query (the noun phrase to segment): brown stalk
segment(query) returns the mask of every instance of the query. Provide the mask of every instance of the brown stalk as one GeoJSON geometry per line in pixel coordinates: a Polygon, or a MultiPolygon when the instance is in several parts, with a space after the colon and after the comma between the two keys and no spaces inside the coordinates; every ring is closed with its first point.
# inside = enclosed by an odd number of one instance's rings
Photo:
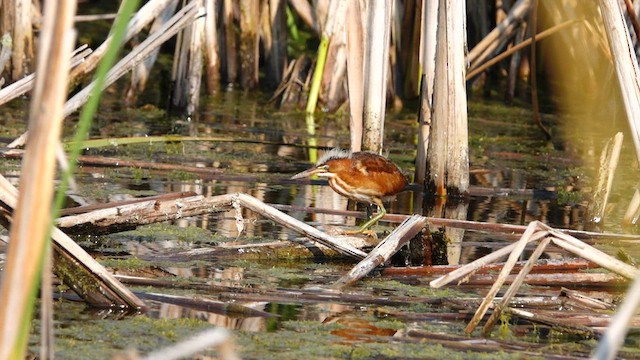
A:
{"type": "Polygon", "coordinates": [[[347,37],[346,43],[347,55],[346,59],[347,65],[347,74],[349,105],[350,115],[349,122],[351,150],[355,152],[361,151],[362,147],[363,125],[363,93],[364,89],[363,70],[363,64],[364,50],[363,45],[364,39],[362,19],[362,13],[359,1],[348,1],[347,8],[347,16],[345,20],[345,29],[347,37]]]}
{"type": "Polygon", "coordinates": [[[483,301],[476,311],[474,316],[467,326],[464,331],[468,334],[472,333],[475,328],[482,319],[492,303],[495,297],[523,251],[528,242],[535,238],[535,234],[539,233],[539,221],[535,221],[530,223],[520,240],[516,243],[500,273],[498,278],[484,298],[483,301]]]}
{"type": "Polygon", "coordinates": [[[31,316],[35,290],[39,281],[39,272],[46,249],[51,228],[51,201],[53,194],[53,184],[55,169],[55,149],[58,143],[63,119],[62,110],[65,99],[69,65],[73,42],[75,38],[72,28],[76,5],[74,1],[45,2],[44,21],[39,43],[37,71],[41,75],[36,80],[35,88],[29,114],[29,128],[31,133],[23,162],[20,183],[20,192],[10,231],[10,242],[0,290],[0,358],[24,357],[23,353],[26,349],[26,336],[23,324],[28,323],[31,316]]]}
{"type": "MultiPolygon", "coordinates": [[[[518,44],[480,65],[476,66],[471,66],[466,76],[466,80],[469,80],[476,76],[495,64],[510,56],[514,53],[532,44],[532,38],[529,38],[518,44]]],[[[536,39],[539,41],[571,25],[582,22],[578,20],[570,20],[543,31],[536,35],[536,39]]]]}

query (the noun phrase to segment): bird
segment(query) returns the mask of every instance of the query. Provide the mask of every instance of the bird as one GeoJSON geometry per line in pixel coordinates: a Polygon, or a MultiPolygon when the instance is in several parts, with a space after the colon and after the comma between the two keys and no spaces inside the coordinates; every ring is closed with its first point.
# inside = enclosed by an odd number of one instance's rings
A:
{"type": "Polygon", "coordinates": [[[407,178],[395,164],[385,157],[368,151],[355,152],[334,148],[323,155],[313,167],[291,177],[292,180],[309,177],[315,175],[327,179],[330,187],[339,194],[355,201],[367,204],[375,204],[379,209],[378,215],[372,217],[356,231],[343,231],[347,234],[357,234],[370,232],[369,228],[386,214],[382,199],[396,194],[406,189],[408,185],[407,178]]]}

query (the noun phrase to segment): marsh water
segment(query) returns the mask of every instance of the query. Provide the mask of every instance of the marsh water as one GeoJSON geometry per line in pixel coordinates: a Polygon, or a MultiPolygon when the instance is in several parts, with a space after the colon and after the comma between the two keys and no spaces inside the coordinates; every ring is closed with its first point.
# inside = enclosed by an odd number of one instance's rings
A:
{"type": "MultiPolygon", "coordinates": [[[[558,358],[587,355],[596,341],[551,330],[518,331],[518,325],[506,319],[490,340],[530,344],[533,353],[480,350],[473,353],[441,345],[452,340],[435,341],[407,334],[415,330],[443,336],[464,336],[465,316],[421,317],[417,315],[460,312],[425,300],[480,297],[487,288],[474,286],[452,286],[436,291],[428,287],[429,276],[386,276],[377,272],[344,292],[393,299],[387,303],[347,300],[339,301],[277,296],[269,290],[292,291],[331,284],[354,265],[353,261],[287,250],[300,236],[254,213],[243,210],[244,231],[238,233],[236,212],[218,213],[140,227],[134,230],[99,236],[77,236],[76,241],[116,274],[148,277],[183,284],[209,284],[211,288],[131,286],[134,291],[185,295],[242,304],[265,313],[261,316],[202,310],[148,299],[150,310],[143,314],[125,314],[112,309],[91,309],[60,287],[55,308],[56,355],[61,359],[108,358],[132,348],[143,354],[167,346],[207,328],[220,325],[233,331],[238,352],[243,358],[268,359],[332,358],[381,359],[529,357],[544,354],[544,347],[553,348],[558,358]],[[171,256],[222,245],[234,250],[222,255],[179,258],[171,256]],[[246,289],[242,296],[230,289],[246,289]]],[[[105,104],[93,127],[91,138],[108,138],[176,135],[201,138],[118,145],[87,148],[86,155],[190,166],[212,169],[209,173],[111,166],[82,165],[77,174],[78,189],[69,201],[69,207],[85,203],[100,203],[175,192],[192,192],[207,196],[240,192],[252,195],[265,203],[297,206],[289,214],[315,226],[354,226],[359,220],[347,216],[305,212],[303,207],[339,210],[355,208],[325,184],[289,181],[291,174],[309,167],[308,137],[303,113],[281,113],[269,106],[264,95],[227,90],[214,97],[204,99],[202,112],[194,119],[172,116],[151,105],[128,110],[105,104]]],[[[561,126],[559,117],[545,114],[544,121],[557,135],[549,142],[532,122],[527,104],[507,106],[499,102],[472,100],[469,106],[472,184],[478,188],[540,189],[550,195],[540,199],[531,195],[507,196],[498,191],[472,197],[462,205],[462,220],[525,225],[536,219],[560,228],[583,229],[598,153],[607,137],[603,132],[572,139],[574,131],[561,126]]],[[[416,114],[411,103],[402,110],[388,112],[385,127],[385,153],[411,177],[415,154],[416,114]]],[[[460,231],[448,250],[448,264],[466,263],[514,240],[515,236],[470,230],[460,231]]],[[[315,136],[321,150],[348,146],[348,114],[340,113],[318,117],[315,136]]],[[[636,229],[619,225],[632,189],[630,175],[620,170],[606,219],[597,231],[632,232],[636,229]]],[[[415,208],[423,195],[409,190],[389,202],[388,213],[437,215],[430,208],[415,208]]],[[[21,133],[25,125],[16,120],[20,111],[17,105],[4,116],[2,137],[7,140],[21,133]]],[[[3,160],[3,173],[17,183],[19,160],[3,160]]],[[[613,254],[621,248],[632,257],[639,255],[633,246],[607,242],[602,247],[613,254]]],[[[553,298],[560,290],[543,286],[526,290],[553,298]]],[[[381,238],[398,224],[382,221],[375,229],[381,238]]],[[[630,144],[625,144],[621,162],[631,168],[630,144]]],[[[32,350],[37,351],[39,328],[34,320],[32,350]]],[[[567,254],[553,248],[543,257],[556,258],[567,254]]],[[[73,131],[72,120],[64,128],[67,138],[73,131]]],[[[624,289],[609,289],[613,297],[624,289]]],[[[214,348],[202,356],[215,356],[214,348]]]]}

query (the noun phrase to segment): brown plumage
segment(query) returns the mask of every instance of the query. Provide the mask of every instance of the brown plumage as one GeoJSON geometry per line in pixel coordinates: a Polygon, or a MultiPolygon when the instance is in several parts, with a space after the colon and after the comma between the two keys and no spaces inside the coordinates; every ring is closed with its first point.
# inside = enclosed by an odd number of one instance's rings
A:
{"type": "Polygon", "coordinates": [[[356,233],[362,233],[387,213],[382,201],[383,198],[394,195],[404,190],[408,184],[407,179],[393,162],[382,156],[369,152],[353,152],[337,149],[333,149],[322,156],[314,167],[295,175],[290,179],[296,179],[315,175],[327,178],[331,188],[338,193],[353,200],[369,204],[376,204],[380,210],[378,214],[362,226],[356,233]]]}

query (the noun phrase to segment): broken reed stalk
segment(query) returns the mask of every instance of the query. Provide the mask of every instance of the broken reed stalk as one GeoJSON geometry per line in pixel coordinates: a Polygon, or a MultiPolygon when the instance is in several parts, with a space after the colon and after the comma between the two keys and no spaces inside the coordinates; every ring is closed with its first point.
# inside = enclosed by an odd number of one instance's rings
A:
{"type": "Polygon", "coordinates": [[[73,227],[82,228],[90,227],[94,233],[102,231],[100,227],[113,226],[123,228],[128,228],[139,225],[182,218],[217,211],[227,211],[234,207],[239,206],[247,208],[294,231],[298,232],[323,245],[346,256],[360,260],[366,257],[366,253],[353,247],[343,243],[338,239],[327,234],[272,207],[249,195],[241,193],[236,193],[210,197],[196,196],[162,201],[158,200],[143,201],[132,204],[97,210],[82,214],[58,218],[56,225],[69,231],[73,231],[73,227]]]}
{"type": "MultiPolygon", "coordinates": [[[[109,86],[146,58],[152,52],[186,26],[192,23],[199,15],[199,8],[196,7],[197,2],[190,2],[173,16],[163,27],[156,32],[152,34],[123,58],[110,70],[104,87],[109,86]]],[[[65,117],[76,111],[91,95],[95,86],[95,82],[92,82],[65,103],[64,114],[65,117]]]]}
{"type": "Polygon", "coordinates": [[[495,306],[493,311],[483,328],[482,333],[484,336],[488,336],[496,322],[500,317],[502,310],[510,303],[511,299],[515,296],[517,291],[523,283],[527,275],[531,270],[540,256],[546,248],[551,240],[549,237],[545,237],[538,245],[515,279],[511,284],[503,296],[501,301],[495,306]]]}
{"type": "Polygon", "coordinates": [[[608,140],[601,154],[599,167],[597,184],[591,200],[586,211],[589,216],[585,217],[585,222],[592,224],[600,224],[604,219],[605,213],[609,195],[612,187],[615,171],[617,167],[622,147],[623,136],[623,132],[618,132],[614,137],[608,140]]]}
{"type": "MultiPolygon", "coordinates": [[[[124,42],[126,42],[139,33],[149,24],[168,6],[177,0],[152,0],[145,3],[131,19],[128,24],[124,42]]],[[[107,51],[109,45],[112,40],[112,34],[87,58],[85,62],[81,64],[72,71],[70,77],[72,83],[94,70],[107,51]]]]}
{"type": "Polygon", "coordinates": [[[618,308],[616,313],[613,317],[604,335],[600,340],[598,345],[592,354],[592,359],[614,359],[625,339],[629,326],[635,315],[640,301],[640,277],[637,277],[630,288],[627,290],[624,301],[618,308]]]}
{"type": "MultiPolygon", "coordinates": [[[[433,217],[427,217],[428,221],[431,226],[445,226],[456,227],[469,230],[486,231],[491,232],[521,234],[526,230],[526,226],[500,223],[491,223],[476,221],[452,219],[433,217]]],[[[559,231],[578,238],[614,239],[632,241],[640,240],[640,235],[616,233],[606,233],[568,229],[560,229],[559,231]]],[[[313,213],[321,213],[346,216],[352,216],[360,218],[366,218],[365,212],[304,207],[279,204],[269,204],[279,210],[288,211],[303,211],[313,213]]],[[[387,213],[383,218],[386,221],[400,223],[406,219],[408,215],[387,213]]]]}
{"type": "Polygon", "coordinates": [[[199,195],[172,199],[159,199],[145,200],[129,204],[122,204],[112,207],[94,210],[80,214],[61,217],[56,220],[56,225],[67,232],[76,233],[80,229],[90,230],[93,234],[108,232],[120,231],[142,225],[158,222],[173,220],[205,213],[212,213],[220,211],[229,211],[233,202],[233,195],[224,195],[206,198],[199,195]]]}
{"type": "MultiPolygon", "coordinates": [[[[451,272],[430,282],[430,286],[433,288],[439,288],[455,280],[465,277],[486,265],[494,262],[513,252],[519,243],[516,242],[491,253],[451,272]]],[[[543,238],[547,236],[549,232],[543,231],[539,231],[529,236],[529,242],[535,241],[543,238]]],[[[528,226],[526,230],[529,230],[528,226]]]]}
{"type": "Polygon", "coordinates": [[[570,235],[552,228],[546,224],[540,223],[539,226],[548,231],[553,236],[552,241],[554,244],[562,248],[597,264],[604,268],[621,275],[632,280],[640,276],[640,270],[635,267],[618,260],[595,248],[577,239],[570,235]]]}
{"type": "Polygon", "coordinates": [[[427,220],[424,216],[413,215],[395,229],[367,255],[368,256],[355,266],[350,272],[343,276],[331,286],[335,289],[342,289],[353,284],[365,276],[378,266],[387,261],[405,245],[426,226],[427,220]]]}
{"type": "MultiPolygon", "coordinates": [[[[533,38],[529,38],[514,46],[483,63],[480,63],[475,66],[470,67],[466,76],[466,80],[469,80],[483,72],[490,67],[519,51],[531,45],[533,38]]],[[[570,20],[557,25],[536,34],[535,41],[540,41],[556,33],[565,28],[583,21],[578,20],[570,20]]]]}
{"type": "Polygon", "coordinates": [[[505,43],[513,34],[520,21],[522,21],[530,9],[530,0],[518,0],[511,8],[509,13],[505,19],[499,24],[472,49],[469,52],[467,58],[471,68],[476,67],[478,63],[483,63],[486,59],[490,57],[499,49],[501,44],[505,43]]]}
{"type": "Polygon", "coordinates": [[[563,287],[561,290],[561,295],[565,296],[569,299],[583,307],[585,307],[596,310],[612,310],[616,308],[612,303],[603,301],[586,295],[578,291],[569,289],[563,287]]]}
{"type": "Polygon", "coordinates": [[[634,279],[640,275],[640,270],[632,266],[615,259],[603,252],[576,239],[569,236],[567,240],[558,235],[567,236],[559,232],[554,232],[553,235],[552,241],[555,245],[595,263],[606,269],[619,274],[629,279],[634,279]]]}
{"type": "MultiPolygon", "coordinates": [[[[127,106],[133,106],[139,94],[141,94],[146,87],[153,66],[157,59],[160,49],[158,48],[151,52],[143,62],[132,69],[131,78],[125,96],[124,101],[127,106]]],[[[173,1],[165,7],[155,19],[149,30],[149,33],[154,33],[164,25],[173,15],[177,6],[178,1],[173,1]]],[[[212,1],[207,1],[207,3],[212,3],[212,1]]]]}
{"type": "Polygon", "coordinates": [[[640,278],[640,270],[622,262],[566,234],[552,228],[538,221],[530,222],[527,229],[518,242],[495,252],[464,266],[446,275],[434,280],[429,284],[433,287],[439,287],[456,279],[463,277],[479,268],[488,258],[492,260],[505,255],[505,249],[509,249],[510,255],[493,285],[478,308],[474,316],[465,329],[466,334],[471,333],[482,319],[492,303],[501,286],[506,280],[527,243],[544,238],[513,282],[504,297],[503,302],[496,306],[483,331],[483,335],[488,335],[506,305],[515,294],[535,262],[546,247],[551,241],[555,245],[597,264],[604,268],[630,279],[640,278]]]}
{"type": "MultiPolygon", "coordinates": [[[[198,357],[198,353],[209,348],[213,347],[217,350],[218,356],[221,360],[240,360],[235,344],[234,338],[230,331],[220,327],[214,328],[202,331],[181,342],[161,349],[155,350],[149,353],[144,357],[135,356],[126,358],[131,358],[145,360],[164,360],[198,357]]],[[[122,358],[117,356],[115,358],[122,358]]]]}
{"type": "MultiPolygon", "coordinates": [[[[34,80],[36,74],[32,73],[0,90],[0,106],[30,91],[33,87],[34,80]]],[[[73,68],[77,66],[84,61],[87,56],[93,51],[85,44],[76,49],[72,55],[72,58],[70,62],[70,67],[73,68]]],[[[7,147],[14,147],[18,145],[10,145],[7,147]]],[[[24,145],[24,141],[23,143],[19,145],[24,145]]]]}
{"type": "Polygon", "coordinates": [[[440,196],[446,196],[449,192],[454,196],[459,196],[467,193],[469,187],[468,128],[466,91],[464,77],[466,69],[465,56],[465,37],[464,0],[440,0],[437,37],[437,44],[433,100],[433,115],[430,133],[426,181],[427,192],[440,196]]]}
{"type": "Polygon", "coordinates": [[[496,295],[522,253],[524,249],[538,229],[538,220],[530,223],[525,232],[519,241],[515,243],[515,247],[511,252],[500,273],[498,278],[484,298],[470,322],[464,330],[465,333],[470,334],[482,319],[492,303],[496,295]]]}
{"type": "Polygon", "coordinates": [[[556,318],[542,315],[513,307],[505,307],[504,312],[516,317],[527,320],[533,323],[541,324],[553,327],[556,330],[562,333],[574,334],[585,337],[596,337],[598,333],[588,326],[580,325],[566,320],[560,321],[556,318]]]}
{"type": "MultiPolygon", "coordinates": [[[[197,24],[198,20],[193,23],[188,25],[178,34],[174,54],[171,77],[173,85],[173,91],[171,99],[172,107],[189,115],[189,109],[191,98],[191,87],[190,69],[193,63],[197,60],[192,57],[194,54],[190,51],[194,50],[192,45],[200,43],[196,39],[199,33],[197,24]]],[[[191,2],[200,7],[201,0],[191,2]]],[[[198,60],[201,57],[200,53],[197,53],[198,60]]],[[[201,68],[198,72],[200,75],[201,68]]]]}
{"type": "Polygon", "coordinates": [[[636,155],[636,160],[640,163],[640,120],[636,117],[640,112],[640,69],[636,55],[634,46],[630,36],[628,27],[625,20],[625,15],[622,10],[619,1],[615,0],[599,0],[599,7],[602,17],[606,34],[616,70],[616,74],[619,82],[625,108],[631,136],[634,144],[636,155]]]}
{"type": "Polygon", "coordinates": [[[624,215],[623,219],[623,223],[627,225],[633,225],[637,224],[638,220],[640,217],[640,185],[638,185],[634,193],[627,209],[624,215]]]}
{"type": "Polygon", "coordinates": [[[300,232],[311,239],[342,254],[359,260],[365,258],[367,254],[362,251],[342,243],[338,240],[311,226],[277,210],[272,207],[249,195],[240,193],[234,194],[234,201],[238,201],[240,205],[260,214],[267,218],[278,222],[289,229],[300,232]]]}
{"type": "MultiPolygon", "coordinates": [[[[40,283],[41,269],[47,249],[52,220],[50,208],[55,170],[55,148],[58,143],[63,121],[62,110],[67,91],[68,70],[75,34],[72,29],[76,4],[74,0],[63,2],[45,2],[43,25],[39,43],[37,71],[40,75],[36,80],[34,95],[30,105],[29,116],[29,127],[31,134],[22,166],[22,174],[20,180],[20,193],[17,200],[10,232],[10,241],[0,289],[0,359],[20,359],[25,357],[36,293],[40,283]]],[[[16,46],[25,40],[21,38],[16,41],[16,46]]],[[[19,56],[24,57],[23,48],[19,56]]]]}

